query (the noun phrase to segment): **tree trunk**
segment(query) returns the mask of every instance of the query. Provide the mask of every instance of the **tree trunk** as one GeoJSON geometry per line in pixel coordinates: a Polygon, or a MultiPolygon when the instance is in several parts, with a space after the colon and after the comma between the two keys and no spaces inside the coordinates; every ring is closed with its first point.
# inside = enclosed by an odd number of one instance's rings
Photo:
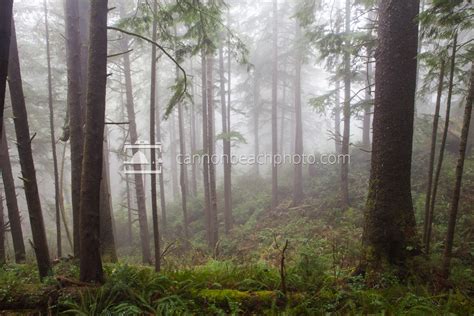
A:
{"type": "Polygon", "coordinates": [[[277,0],[273,0],[273,24],[272,45],[273,49],[272,64],[272,106],[271,115],[272,137],[272,204],[272,208],[277,207],[278,203],[278,170],[277,165],[275,159],[278,154],[277,115],[277,110],[278,80],[278,23],[277,0]]]}
{"type": "MultiPolygon", "coordinates": [[[[349,155],[350,137],[351,101],[351,69],[350,38],[349,40],[351,17],[351,4],[350,0],[346,0],[345,5],[345,27],[346,39],[344,44],[345,48],[344,53],[344,99],[343,116],[344,124],[342,141],[341,152],[342,155],[349,155]]],[[[349,207],[350,202],[349,199],[349,166],[348,162],[345,158],[341,165],[341,201],[343,207],[349,207]]]]}
{"type": "Polygon", "coordinates": [[[74,256],[78,258],[80,251],[80,237],[79,233],[80,213],[80,201],[83,146],[83,111],[81,101],[83,92],[82,88],[81,61],[81,40],[79,30],[78,0],[66,0],[65,5],[66,43],[68,88],[67,89],[67,103],[69,115],[69,124],[71,152],[71,179],[73,222],[74,256]]]}
{"type": "Polygon", "coordinates": [[[3,197],[0,191],[0,267],[1,267],[6,263],[6,259],[5,238],[5,232],[7,227],[4,218],[4,214],[3,197]]]}
{"type": "Polygon", "coordinates": [[[101,254],[104,261],[111,262],[117,262],[118,258],[117,257],[115,242],[115,234],[113,212],[113,208],[111,199],[110,186],[109,161],[108,156],[109,154],[107,138],[108,137],[104,136],[104,142],[102,170],[101,188],[100,195],[100,236],[101,254]]]}
{"type": "Polygon", "coordinates": [[[225,78],[224,71],[224,63],[223,42],[221,38],[219,49],[219,68],[220,94],[222,126],[223,140],[223,148],[224,158],[223,162],[224,180],[224,221],[225,233],[228,234],[232,227],[232,216],[231,193],[231,180],[230,169],[229,167],[231,162],[230,151],[230,130],[228,124],[228,113],[226,103],[225,78]]]}
{"type": "Polygon", "coordinates": [[[17,144],[25,193],[29,214],[35,252],[40,278],[45,277],[51,273],[51,266],[47,241],[36,177],[35,167],[32,154],[30,133],[24,95],[23,91],[21,74],[14,23],[12,19],[12,24],[9,60],[8,72],[10,93],[14,118],[14,122],[17,139],[17,144]]]}
{"type": "Polygon", "coordinates": [[[362,146],[364,150],[369,151],[371,146],[370,140],[371,124],[371,107],[372,109],[371,102],[371,84],[370,79],[372,75],[372,68],[370,62],[370,56],[367,61],[367,87],[365,90],[365,102],[369,103],[364,106],[363,123],[363,129],[362,146]]]}
{"type": "MultiPolygon", "coordinates": [[[[196,147],[197,149],[196,140],[197,131],[196,128],[196,124],[195,103],[191,101],[190,120],[190,145],[191,157],[196,154],[196,147]]],[[[195,198],[197,195],[197,167],[195,162],[193,158],[191,166],[191,182],[190,189],[191,193],[195,198]]],[[[192,89],[193,101],[196,96],[195,89],[195,81],[193,79],[192,89]]],[[[191,60],[191,72],[194,76],[194,71],[193,67],[192,58],[191,60]]]]}
{"type": "Polygon", "coordinates": [[[461,192],[461,188],[464,164],[466,154],[467,142],[469,132],[472,110],[474,95],[474,63],[471,67],[470,85],[468,95],[466,101],[460,145],[459,150],[459,157],[457,162],[455,184],[449,215],[448,227],[443,258],[442,271],[445,278],[449,278],[450,268],[450,264],[452,253],[453,243],[459,203],[461,192]]]}
{"type": "Polygon", "coordinates": [[[340,128],[341,122],[341,117],[340,96],[340,90],[341,88],[339,79],[336,79],[335,88],[335,100],[334,117],[335,129],[334,134],[335,146],[335,150],[336,154],[340,154],[342,151],[341,146],[342,142],[341,137],[341,132],[340,128]]]}
{"type": "MultiPolygon", "coordinates": [[[[136,196],[138,209],[138,218],[140,230],[140,236],[142,252],[142,259],[143,263],[149,264],[152,262],[151,258],[149,234],[148,223],[146,209],[145,194],[142,174],[136,173],[134,175],[136,196]]],[[[126,87],[126,105],[129,124],[130,144],[134,144],[138,141],[138,136],[135,115],[135,110],[132,86],[131,69],[129,54],[123,54],[123,60],[124,72],[126,87]]],[[[128,51],[128,40],[124,37],[122,40],[122,51],[128,51]]],[[[135,164],[133,167],[134,172],[139,172],[141,170],[141,166],[135,164]]],[[[137,151],[135,147],[132,151],[134,156],[137,151]]],[[[123,17],[125,14],[122,7],[121,16],[123,17]]]]}
{"type": "Polygon", "coordinates": [[[445,120],[444,129],[441,142],[439,156],[435,173],[433,184],[433,188],[430,205],[426,228],[427,229],[425,241],[426,241],[427,248],[429,251],[429,245],[431,238],[432,228],[432,224],[436,201],[439,180],[440,178],[447,138],[449,130],[449,127],[451,104],[453,92],[455,66],[456,58],[457,38],[457,34],[455,34],[453,40],[453,45],[452,54],[450,60],[450,71],[448,87],[447,103],[446,108],[445,120]]]}
{"type": "MultiPolygon", "coordinates": [[[[161,235],[166,236],[167,225],[167,221],[166,204],[165,197],[164,174],[164,170],[161,166],[161,171],[158,176],[160,195],[160,202],[161,210],[162,218],[161,216],[162,228],[163,230],[161,235]]],[[[156,129],[156,139],[158,143],[162,144],[161,129],[161,124],[160,109],[158,104],[155,104],[155,109],[156,117],[155,115],[156,129]]],[[[157,157],[159,161],[162,161],[162,150],[159,150],[157,157]]],[[[156,81],[157,91],[158,89],[158,81],[156,81]]]]}
{"type": "Polygon", "coordinates": [[[373,143],[369,189],[365,217],[363,240],[366,251],[366,262],[371,268],[380,269],[386,263],[401,267],[408,256],[417,250],[416,226],[411,193],[411,164],[416,76],[416,65],[418,30],[415,20],[419,9],[419,1],[399,0],[395,2],[381,1],[378,32],[379,44],[376,64],[375,85],[375,107],[373,127],[373,143]]]}
{"type": "Polygon", "coordinates": [[[3,127],[1,140],[0,161],[0,165],[2,172],[2,177],[4,186],[7,209],[15,256],[15,263],[23,263],[25,260],[25,248],[22,229],[20,212],[18,206],[16,191],[15,186],[9,154],[7,138],[4,127],[3,127]]]}
{"type": "Polygon", "coordinates": [[[425,252],[429,254],[430,242],[430,238],[428,238],[428,228],[431,224],[430,223],[430,217],[431,199],[433,176],[435,158],[436,150],[436,146],[438,130],[439,116],[443,86],[445,67],[445,62],[444,60],[441,61],[436,102],[433,123],[431,141],[430,157],[428,171],[428,182],[426,191],[425,204],[424,231],[423,229],[423,241],[425,248],[425,252]]]}
{"type": "MultiPolygon", "coordinates": [[[[3,0],[0,5],[0,131],[2,130],[3,126],[5,96],[7,77],[8,73],[9,53],[11,34],[12,8],[13,4],[13,0],[3,0]]],[[[2,137],[0,134],[0,138],[2,137]]]]}
{"type": "Polygon", "coordinates": [[[203,181],[205,205],[204,206],[205,224],[207,236],[208,246],[212,244],[211,240],[212,236],[211,231],[211,211],[209,173],[209,154],[208,133],[209,135],[208,126],[208,118],[207,102],[208,97],[207,94],[207,62],[204,50],[201,53],[202,77],[201,76],[202,96],[202,124],[203,146],[203,181]]]}
{"type": "MultiPolygon", "coordinates": [[[[254,109],[253,121],[254,137],[254,153],[256,159],[260,153],[259,130],[259,119],[260,109],[259,111],[260,105],[260,79],[257,72],[254,75],[253,93],[254,109]]],[[[258,160],[255,164],[255,173],[258,178],[260,175],[260,170],[258,160]]]]}
{"type": "Polygon", "coordinates": [[[50,53],[49,33],[47,1],[44,0],[45,28],[46,51],[47,57],[48,85],[48,96],[49,116],[51,136],[53,162],[55,194],[55,206],[57,245],[57,255],[59,259],[62,255],[61,234],[61,220],[60,216],[59,195],[59,182],[58,169],[56,147],[56,140],[55,135],[53,102],[52,87],[51,62],[50,53]]]}
{"type": "Polygon", "coordinates": [[[214,125],[214,91],[213,72],[214,58],[211,52],[207,56],[207,85],[206,83],[207,91],[207,126],[208,132],[207,134],[208,138],[207,142],[208,148],[208,160],[209,184],[210,212],[210,247],[214,249],[218,241],[218,227],[217,204],[216,179],[215,168],[212,157],[213,157],[215,150],[214,125]]]}
{"type": "MultiPolygon", "coordinates": [[[[293,205],[297,205],[303,200],[303,179],[302,170],[303,164],[302,160],[303,150],[303,134],[302,119],[301,96],[301,49],[297,45],[295,55],[295,122],[295,157],[299,157],[299,161],[295,161],[294,172],[294,178],[293,205]]],[[[301,30],[298,20],[295,23],[295,38],[297,44],[301,39],[301,30]]]]}
{"type": "MultiPolygon", "coordinates": [[[[158,217],[157,195],[156,188],[156,173],[157,168],[156,152],[153,148],[150,153],[151,157],[151,198],[153,225],[154,255],[155,255],[155,271],[158,272],[161,270],[161,258],[160,241],[158,217]]],[[[151,63],[151,69],[150,102],[150,144],[155,146],[155,121],[156,83],[156,46],[152,44],[151,63]]],[[[152,41],[156,43],[157,35],[157,19],[154,15],[152,27],[152,41]]],[[[153,12],[157,13],[157,0],[153,0],[153,12]]],[[[161,166],[157,167],[161,168],[161,166]]]]}
{"type": "Polygon", "coordinates": [[[80,234],[81,239],[80,254],[80,278],[82,282],[95,282],[100,283],[104,282],[100,249],[100,197],[103,160],[103,154],[107,71],[107,24],[108,0],[92,0],[91,5],[88,69],[84,144],[84,148],[81,183],[80,234]]]}
{"type": "Polygon", "coordinates": [[[61,215],[61,219],[62,219],[68,241],[69,244],[72,251],[73,251],[73,239],[72,239],[66,218],[64,202],[64,193],[63,195],[64,187],[64,167],[66,151],[67,143],[64,143],[64,144],[61,161],[61,165],[59,177],[59,202],[61,215]]]}

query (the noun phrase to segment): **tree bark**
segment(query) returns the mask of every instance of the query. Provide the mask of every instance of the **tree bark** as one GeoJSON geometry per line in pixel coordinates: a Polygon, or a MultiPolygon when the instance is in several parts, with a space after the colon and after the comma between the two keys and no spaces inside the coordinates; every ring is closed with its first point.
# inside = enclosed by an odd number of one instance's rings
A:
{"type": "Polygon", "coordinates": [[[12,170],[9,154],[7,138],[4,127],[3,127],[1,140],[0,161],[0,165],[2,172],[2,176],[4,187],[7,209],[15,256],[15,263],[23,263],[25,260],[25,248],[21,223],[21,218],[17,200],[16,190],[12,170]]]}
{"type": "Polygon", "coordinates": [[[17,139],[17,144],[25,193],[29,214],[34,247],[40,278],[45,277],[51,273],[51,266],[47,241],[36,177],[35,167],[32,154],[31,143],[32,139],[30,135],[25,99],[23,91],[17,44],[14,23],[12,19],[12,24],[11,36],[8,72],[10,93],[14,118],[14,122],[17,139]]]}
{"type": "MultiPolygon", "coordinates": [[[[343,115],[344,125],[342,138],[341,155],[349,155],[350,137],[351,106],[350,102],[351,96],[351,58],[350,47],[351,43],[349,38],[351,30],[350,28],[351,16],[351,4],[350,0],[346,0],[345,5],[345,27],[346,39],[344,45],[345,48],[343,60],[344,64],[344,100],[343,115]]],[[[349,207],[350,202],[349,199],[349,166],[348,162],[345,158],[341,165],[341,201],[343,207],[349,207]]]]}
{"type": "Polygon", "coordinates": [[[4,216],[4,212],[3,197],[0,191],[0,267],[1,267],[6,263],[6,259],[5,238],[5,232],[7,227],[5,221],[4,216]]]}
{"type": "Polygon", "coordinates": [[[86,107],[84,147],[81,182],[80,233],[80,281],[85,282],[93,282],[100,283],[104,282],[100,249],[100,197],[103,160],[103,154],[107,72],[107,24],[108,0],[92,0],[91,4],[88,69],[86,107]]]}
{"type": "MultiPolygon", "coordinates": [[[[167,221],[166,202],[165,197],[164,174],[164,170],[161,166],[161,171],[158,176],[160,195],[161,216],[162,228],[162,236],[166,236],[167,225],[167,221]]],[[[158,104],[155,104],[156,111],[155,109],[156,117],[155,115],[156,128],[156,139],[158,143],[162,144],[161,129],[161,125],[160,108],[158,104]]],[[[162,159],[162,150],[159,150],[157,157],[160,162],[162,159]]],[[[158,89],[158,80],[156,84],[158,89]]]]}
{"type": "Polygon", "coordinates": [[[53,161],[54,183],[55,191],[55,208],[56,232],[57,238],[56,242],[57,246],[57,255],[59,259],[62,255],[61,232],[61,221],[59,199],[59,181],[58,168],[56,148],[56,142],[54,120],[53,98],[52,87],[51,61],[50,52],[49,34],[48,15],[47,0],[44,0],[45,28],[46,52],[47,56],[48,92],[48,96],[49,116],[51,136],[52,151],[53,161]]]}
{"type": "MultiPolygon", "coordinates": [[[[161,270],[161,260],[160,239],[158,217],[157,195],[156,188],[156,176],[155,172],[157,168],[156,151],[152,148],[151,153],[151,203],[152,207],[153,229],[155,264],[155,271],[158,272],[161,270]]],[[[151,70],[150,101],[150,144],[155,146],[155,121],[156,83],[156,46],[152,44],[151,63],[151,70]]],[[[153,9],[154,15],[152,27],[152,41],[156,43],[157,35],[157,20],[156,16],[157,12],[157,0],[153,0],[153,9]]]]}
{"type": "MultiPolygon", "coordinates": [[[[11,28],[12,14],[13,0],[3,0],[0,5],[0,132],[3,127],[4,113],[5,95],[8,72],[9,54],[11,35],[11,28]]],[[[0,139],[2,137],[0,134],[0,139]]]]}
{"type": "Polygon", "coordinates": [[[204,198],[205,202],[204,209],[205,224],[207,236],[208,245],[212,245],[211,240],[212,236],[211,231],[211,211],[209,173],[209,154],[208,133],[209,135],[208,127],[207,92],[207,62],[205,52],[206,51],[202,50],[201,55],[202,77],[201,75],[202,97],[202,124],[203,146],[203,178],[204,198]]]}
{"type": "Polygon", "coordinates": [[[448,279],[450,272],[450,262],[451,260],[454,236],[460,197],[463,172],[465,158],[471,118],[474,95],[474,63],[471,67],[471,72],[468,96],[466,100],[462,131],[461,132],[461,138],[459,150],[459,157],[457,161],[455,183],[454,190],[449,215],[448,227],[445,244],[445,248],[443,256],[442,272],[444,277],[448,279]]]}
{"type": "MultiPolygon", "coordinates": [[[[302,201],[304,193],[303,192],[303,178],[302,169],[303,165],[302,161],[303,149],[303,134],[302,119],[301,96],[301,49],[297,45],[295,55],[295,119],[295,158],[299,157],[300,161],[295,161],[293,185],[294,189],[293,194],[293,205],[298,205],[302,201]]],[[[298,20],[295,23],[295,37],[297,44],[301,39],[301,30],[298,20]]]]}
{"type": "Polygon", "coordinates": [[[110,186],[109,161],[108,156],[109,154],[107,138],[108,137],[104,136],[102,172],[102,177],[100,186],[100,238],[101,254],[104,261],[113,262],[118,262],[115,243],[115,234],[113,212],[113,208],[111,199],[110,186]]]}
{"type": "Polygon", "coordinates": [[[67,90],[67,103],[69,115],[69,120],[71,160],[71,184],[72,196],[73,226],[74,256],[78,257],[80,253],[80,201],[83,147],[83,112],[81,99],[84,92],[82,88],[81,55],[81,39],[79,31],[79,17],[78,0],[66,0],[65,4],[66,44],[68,89],[67,90]]]}
{"type": "Polygon", "coordinates": [[[418,30],[415,20],[419,9],[419,1],[399,0],[395,2],[385,1],[380,2],[378,35],[379,41],[375,78],[375,108],[373,126],[373,144],[368,198],[366,208],[363,241],[365,248],[365,263],[374,269],[382,269],[385,262],[402,268],[407,257],[418,249],[418,242],[416,238],[416,226],[411,193],[411,164],[416,76],[416,65],[418,30]]]}
{"type": "Polygon", "coordinates": [[[278,154],[278,140],[277,117],[277,110],[278,102],[277,98],[278,94],[278,21],[277,0],[273,0],[273,21],[272,44],[272,49],[273,53],[272,60],[272,106],[271,115],[272,137],[272,204],[272,208],[277,207],[278,203],[278,170],[277,165],[275,159],[278,154]]]}
{"type": "MultiPolygon", "coordinates": [[[[196,128],[196,114],[195,103],[191,101],[190,120],[190,128],[189,132],[190,138],[190,145],[191,157],[196,154],[196,147],[197,149],[196,140],[197,131],[196,128]]],[[[197,196],[197,167],[195,162],[193,158],[191,166],[191,181],[190,190],[191,194],[195,197],[197,196]]],[[[196,95],[195,92],[195,83],[193,80],[192,91],[193,101],[196,95]]],[[[193,64],[191,58],[191,71],[193,75],[194,73],[193,64]]]]}
{"type": "Polygon", "coordinates": [[[60,195],[59,198],[59,202],[61,214],[61,219],[62,219],[66,234],[71,250],[73,251],[74,248],[73,243],[73,239],[72,239],[66,218],[64,202],[64,193],[63,195],[64,187],[64,167],[66,151],[67,143],[64,143],[64,144],[61,161],[61,165],[59,177],[59,191],[60,195]]]}
{"type": "Polygon", "coordinates": [[[208,148],[208,157],[209,187],[210,209],[209,208],[210,216],[210,245],[211,249],[214,249],[218,241],[218,227],[217,204],[215,165],[212,158],[214,154],[215,150],[214,123],[214,88],[213,75],[214,57],[212,53],[208,53],[207,58],[206,71],[207,69],[207,85],[206,83],[207,91],[207,126],[208,132],[207,134],[208,138],[207,142],[208,148]]]}
{"type": "Polygon", "coordinates": [[[428,171],[428,182],[426,191],[425,204],[424,231],[423,229],[423,241],[425,248],[425,252],[429,254],[430,244],[430,236],[428,236],[429,226],[431,226],[430,220],[431,198],[433,179],[434,164],[435,162],[436,146],[438,130],[439,116],[443,86],[444,77],[445,69],[445,62],[443,59],[441,62],[436,101],[435,108],[432,131],[430,155],[428,171]]]}
{"type": "Polygon", "coordinates": [[[453,45],[452,52],[450,60],[450,71],[448,87],[447,103],[446,108],[445,120],[444,129],[441,142],[439,156],[434,178],[433,185],[433,190],[431,198],[430,210],[429,212],[427,229],[426,238],[427,244],[431,238],[432,227],[432,223],[436,202],[437,193],[439,180],[440,178],[447,138],[449,130],[450,116],[451,107],[453,91],[454,83],[454,77],[456,57],[457,41],[457,34],[455,34],[453,40],[453,45]]]}
{"type": "MultiPolygon", "coordinates": [[[[140,230],[140,236],[142,252],[142,259],[143,263],[149,264],[152,262],[151,258],[149,234],[147,215],[146,211],[145,194],[142,174],[138,173],[134,174],[136,196],[138,209],[138,218],[140,230]]],[[[133,94],[130,59],[129,54],[123,54],[123,60],[124,72],[126,87],[126,105],[129,124],[130,144],[136,144],[138,137],[135,114],[135,110],[133,94]]],[[[128,41],[125,36],[122,40],[122,51],[128,51],[128,41]]],[[[133,167],[135,171],[140,171],[141,167],[135,164],[133,167]]],[[[137,148],[132,150],[133,156],[137,152],[137,148]]],[[[122,7],[121,16],[123,17],[125,14],[122,7]]]]}
{"type": "Polygon", "coordinates": [[[225,233],[228,234],[232,227],[233,222],[232,218],[231,189],[230,158],[231,160],[230,135],[230,129],[228,125],[228,112],[226,103],[226,99],[224,67],[224,63],[223,42],[221,37],[219,49],[219,69],[220,93],[221,111],[223,140],[223,154],[224,190],[224,223],[225,233]]]}

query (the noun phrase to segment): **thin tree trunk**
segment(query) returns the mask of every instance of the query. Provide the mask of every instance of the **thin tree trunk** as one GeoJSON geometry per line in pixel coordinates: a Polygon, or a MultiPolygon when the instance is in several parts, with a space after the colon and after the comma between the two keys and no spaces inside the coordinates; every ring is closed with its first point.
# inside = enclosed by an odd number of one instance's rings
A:
{"type": "MultiPolygon", "coordinates": [[[[202,124],[203,146],[203,179],[204,197],[205,203],[204,207],[205,223],[206,228],[208,245],[211,246],[212,244],[211,237],[212,239],[211,228],[211,209],[210,194],[209,171],[209,154],[208,133],[209,135],[208,126],[208,121],[207,98],[208,100],[207,91],[207,63],[206,56],[204,50],[201,53],[202,77],[201,76],[202,94],[202,124]]],[[[209,98],[213,98],[210,95],[209,98]]]]}
{"type": "Polygon", "coordinates": [[[171,179],[173,198],[174,202],[178,199],[179,195],[178,168],[176,161],[177,154],[176,145],[177,140],[176,139],[175,113],[173,111],[169,118],[170,139],[171,171],[170,169],[171,175],[171,179]]]}
{"type": "MultiPolygon", "coordinates": [[[[344,124],[342,141],[341,154],[346,156],[349,154],[350,136],[350,130],[351,108],[350,102],[351,94],[351,65],[350,42],[349,36],[350,32],[351,14],[351,4],[350,0],[346,0],[345,7],[345,31],[346,35],[344,57],[344,99],[343,116],[344,124]]],[[[349,166],[348,161],[344,159],[341,165],[341,191],[342,207],[348,207],[350,203],[349,198],[349,166]]]]}
{"type": "Polygon", "coordinates": [[[3,197],[0,191],[0,267],[3,266],[6,262],[5,236],[6,226],[6,225],[4,217],[4,212],[3,197]]]}
{"type": "MultiPolygon", "coordinates": [[[[254,138],[254,153],[256,159],[260,153],[259,130],[259,119],[260,109],[259,111],[260,103],[260,79],[257,73],[255,73],[254,78],[254,82],[253,86],[254,86],[253,92],[254,110],[253,120],[254,138]]],[[[258,160],[255,164],[255,173],[258,178],[260,175],[260,170],[258,160]]]]}
{"type": "MultiPolygon", "coordinates": [[[[299,157],[300,161],[295,161],[294,174],[294,178],[293,205],[298,205],[302,201],[304,193],[303,192],[303,178],[302,169],[303,165],[302,161],[303,149],[303,134],[302,119],[301,96],[301,49],[297,46],[295,54],[295,118],[295,157],[299,157]]],[[[296,32],[295,37],[297,44],[301,39],[301,30],[298,20],[295,23],[295,30],[296,32]]]]}
{"type": "Polygon", "coordinates": [[[454,238],[455,228],[461,193],[461,188],[464,164],[466,154],[467,142],[469,132],[472,110],[474,95],[474,63],[471,67],[470,85],[468,95],[466,101],[460,145],[459,150],[459,157],[457,162],[455,183],[451,206],[450,208],[448,226],[443,257],[442,271],[445,278],[449,278],[450,268],[450,263],[452,255],[453,242],[454,238]]]}
{"type": "Polygon", "coordinates": [[[210,233],[211,237],[210,242],[210,247],[214,249],[218,241],[218,227],[217,204],[215,165],[212,158],[214,154],[215,150],[214,125],[214,89],[213,74],[214,58],[211,52],[207,56],[207,85],[206,83],[207,91],[207,114],[208,142],[207,140],[209,160],[208,158],[209,186],[210,208],[210,233]]]}
{"type": "MultiPolygon", "coordinates": [[[[186,177],[187,179],[186,172],[187,174],[186,165],[182,160],[180,166],[180,179],[181,195],[181,199],[183,215],[183,220],[184,232],[186,243],[189,241],[189,223],[187,205],[187,190],[188,192],[186,177]]],[[[180,102],[178,105],[178,124],[179,136],[180,154],[182,158],[186,157],[185,142],[184,120],[183,113],[182,105],[180,102]]]]}
{"type": "Polygon", "coordinates": [[[440,178],[447,138],[449,130],[449,126],[451,106],[454,82],[454,77],[456,57],[457,39],[457,34],[455,34],[453,40],[453,45],[452,54],[450,60],[450,71],[448,87],[447,103],[446,108],[445,120],[444,129],[441,142],[439,155],[433,183],[433,189],[431,199],[430,208],[427,221],[427,229],[426,236],[425,240],[427,245],[427,249],[429,249],[429,245],[431,238],[432,228],[432,224],[436,201],[439,180],[440,178]]]}
{"type": "MultiPolygon", "coordinates": [[[[153,229],[155,264],[155,271],[158,272],[161,270],[161,260],[160,239],[158,217],[157,195],[156,188],[156,173],[157,167],[156,152],[153,148],[150,153],[151,157],[151,203],[152,207],[153,229]]],[[[156,46],[152,44],[151,63],[151,69],[150,102],[150,143],[153,147],[155,144],[155,121],[156,83],[156,46]]],[[[154,15],[152,29],[152,41],[156,43],[157,35],[157,20],[156,16],[157,12],[157,0],[153,0],[153,9],[154,15]]]]}
{"type": "MultiPolygon", "coordinates": [[[[3,127],[4,112],[5,96],[7,77],[8,73],[9,53],[11,34],[12,9],[13,5],[13,0],[3,0],[0,5],[0,132],[3,127]]],[[[2,137],[0,134],[0,138],[2,137]]]]}
{"type": "Polygon", "coordinates": [[[45,28],[46,50],[47,58],[48,80],[48,98],[49,112],[50,116],[49,119],[50,123],[51,139],[52,148],[53,164],[54,175],[55,197],[56,232],[57,238],[57,255],[59,259],[62,255],[61,232],[61,220],[60,216],[59,195],[58,165],[57,161],[56,144],[54,121],[53,97],[52,90],[52,85],[51,62],[50,51],[49,34],[48,15],[47,0],[44,0],[45,28]]]}
{"type": "MultiPolygon", "coordinates": [[[[196,128],[196,124],[195,103],[191,101],[190,122],[190,143],[191,157],[196,154],[196,137],[197,133],[196,128]]],[[[193,196],[197,196],[197,167],[195,162],[193,158],[191,166],[191,191],[193,196]]],[[[193,80],[192,89],[193,100],[196,96],[195,91],[195,83],[193,80]]],[[[191,71],[194,76],[194,72],[192,60],[191,58],[191,71]]]]}
{"type": "Polygon", "coordinates": [[[106,98],[107,66],[107,24],[108,0],[92,0],[91,5],[88,69],[84,145],[84,150],[81,181],[80,235],[81,239],[80,254],[80,281],[102,283],[104,280],[100,250],[100,201],[101,181],[103,165],[103,153],[106,98]]]}
{"type": "Polygon", "coordinates": [[[226,103],[225,78],[224,71],[224,63],[223,42],[221,38],[219,49],[219,69],[220,93],[221,111],[223,140],[223,148],[224,158],[223,162],[224,180],[224,221],[225,233],[228,234],[232,227],[232,216],[231,193],[231,185],[230,170],[229,166],[231,161],[230,152],[230,131],[228,125],[228,113],[226,103]]]}
{"type": "MultiPolygon", "coordinates": [[[[167,228],[167,221],[166,204],[165,197],[164,174],[164,170],[161,166],[161,171],[158,176],[160,195],[161,216],[162,228],[162,235],[165,237],[167,228]]],[[[156,111],[155,123],[156,121],[156,139],[158,143],[162,144],[161,127],[161,121],[159,104],[155,104],[156,111]]],[[[158,150],[158,161],[162,161],[162,150],[158,150]]],[[[158,91],[158,85],[159,81],[156,81],[156,87],[158,91]]]]}
{"type": "Polygon", "coordinates": [[[418,243],[416,235],[416,225],[411,193],[411,165],[416,77],[416,62],[418,33],[416,19],[419,8],[419,1],[399,0],[395,2],[385,1],[380,2],[380,11],[378,33],[379,43],[375,77],[375,107],[373,127],[373,138],[371,170],[363,236],[363,243],[366,248],[364,262],[370,270],[383,270],[386,263],[402,268],[406,259],[418,251],[418,243]]]}
{"type": "Polygon", "coordinates": [[[277,111],[278,79],[278,21],[277,0],[273,0],[273,24],[272,45],[273,49],[272,66],[272,108],[271,115],[272,137],[272,204],[272,208],[277,207],[278,203],[278,170],[275,158],[278,154],[278,140],[277,117],[277,111]]]}
{"type": "Polygon", "coordinates": [[[113,212],[113,208],[111,199],[110,186],[109,161],[109,154],[107,136],[106,138],[107,132],[105,130],[104,141],[102,172],[100,198],[101,202],[100,209],[100,236],[101,254],[104,261],[112,262],[116,262],[118,261],[115,243],[115,234],[113,212]]]}
{"type": "Polygon", "coordinates": [[[14,122],[17,139],[17,144],[20,161],[22,175],[29,214],[35,252],[40,278],[45,277],[51,273],[51,265],[46,235],[36,177],[36,173],[31,146],[32,139],[30,135],[28,120],[22,82],[14,23],[12,19],[12,28],[11,33],[9,69],[8,73],[10,93],[14,118],[14,122]]]}
{"type": "Polygon", "coordinates": [[[434,117],[433,122],[431,142],[430,157],[428,171],[428,182],[426,191],[425,204],[425,216],[424,220],[423,241],[425,248],[425,252],[429,254],[430,244],[430,238],[428,238],[428,228],[430,224],[431,195],[432,191],[433,175],[435,159],[436,151],[436,146],[438,130],[439,116],[443,86],[444,77],[445,69],[445,62],[443,59],[441,62],[436,101],[434,117]]]}
{"type": "Polygon", "coordinates": [[[4,186],[7,209],[15,256],[15,263],[23,263],[25,260],[25,248],[21,223],[21,218],[17,200],[15,185],[12,170],[9,154],[7,138],[4,127],[3,126],[0,156],[0,165],[2,172],[2,177],[4,186]]]}
{"type": "Polygon", "coordinates": [[[340,88],[341,90],[339,78],[338,80],[337,78],[335,85],[335,100],[334,117],[335,129],[334,134],[335,146],[335,150],[336,154],[340,154],[342,151],[341,146],[342,142],[341,137],[341,127],[340,129],[341,122],[341,117],[340,96],[340,88]]]}
{"type": "Polygon", "coordinates": [[[59,201],[61,216],[65,230],[69,245],[72,251],[73,251],[73,240],[71,236],[69,227],[66,218],[64,202],[64,193],[63,195],[64,187],[64,168],[66,152],[67,143],[64,143],[63,151],[62,154],[60,171],[59,180],[59,193],[60,193],[59,197],[59,201]]]}
{"type": "Polygon", "coordinates": [[[79,25],[78,0],[66,0],[65,5],[66,43],[68,88],[67,89],[67,100],[69,115],[69,121],[71,160],[71,179],[73,222],[74,256],[79,258],[80,248],[80,236],[79,231],[80,213],[80,201],[83,147],[83,111],[81,103],[82,95],[84,91],[82,91],[81,58],[81,39],[79,31],[79,25]]]}
{"type": "MultiPolygon", "coordinates": [[[[149,234],[147,215],[146,211],[145,194],[142,174],[140,174],[141,166],[134,164],[133,169],[135,173],[134,175],[136,196],[138,209],[138,218],[140,230],[140,236],[142,252],[142,259],[143,263],[149,264],[152,262],[151,258],[149,234]]],[[[123,61],[126,89],[126,104],[129,126],[130,142],[134,145],[138,139],[138,135],[135,114],[135,110],[132,86],[131,69],[129,54],[123,54],[123,61]]],[[[124,37],[122,40],[122,51],[128,51],[128,40],[124,37]]],[[[137,154],[137,150],[135,147],[132,151],[133,155],[137,154]]],[[[123,17],[125,14],[122,7],[121,16],[123,17]]]]}

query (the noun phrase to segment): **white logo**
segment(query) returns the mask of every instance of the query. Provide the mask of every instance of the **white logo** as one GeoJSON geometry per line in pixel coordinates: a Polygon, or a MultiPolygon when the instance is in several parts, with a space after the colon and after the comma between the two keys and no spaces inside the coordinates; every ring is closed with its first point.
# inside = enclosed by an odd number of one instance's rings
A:
{"type": "Polygon", "coordinates": [[[158,153],[161,153],[162,147],[161,143],[157,143],[152,145],[145,141],[136,141],[135,144],[127,144],[124,146],[124,150],[127,157],[130,152],[133,154],[131,159],[129,161],[125,161],[123,165],[123,170],[125,174],[160,174],[163,162],[161,158],[157,158],[159,157],[158,153]],[[155,168],[152,168],[152,164],[147,157],[146,152],[151,153],[151,151],[155,151],[155,162],[156,164],[155,168]]]}

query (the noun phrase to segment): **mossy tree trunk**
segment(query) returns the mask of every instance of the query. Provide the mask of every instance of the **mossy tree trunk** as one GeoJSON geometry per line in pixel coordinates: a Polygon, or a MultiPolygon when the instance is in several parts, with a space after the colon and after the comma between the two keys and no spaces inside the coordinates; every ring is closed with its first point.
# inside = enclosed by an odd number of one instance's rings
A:
{"type": "Polygon", "coordinates": [[[415,20],[419,9],[419,1],[407,0],[380,2],[378,35],[379,41],[375,78],[375,108],[373,126],[373,143],[369,191],[366,208],[363,241],[366,248],[364,261],[371,268],[379,269],[386,263],[401,267],[413,249],[417,249],[416,225],[411,193],[411,165],[416,77],[416,64],[418,33],[418,28],[415,20]]]}
{"type": "MultiPolygon", "coordinates": [[[[0,4],[0,132],[3,128],[4,110],[5,96],[7,77],[8,73],[9,53],[11,34],[11,26],[12,14],[13,0],[3,0],[0,4]]],[[[0,135],[0,139],[3,137],[0,135]]]]}

